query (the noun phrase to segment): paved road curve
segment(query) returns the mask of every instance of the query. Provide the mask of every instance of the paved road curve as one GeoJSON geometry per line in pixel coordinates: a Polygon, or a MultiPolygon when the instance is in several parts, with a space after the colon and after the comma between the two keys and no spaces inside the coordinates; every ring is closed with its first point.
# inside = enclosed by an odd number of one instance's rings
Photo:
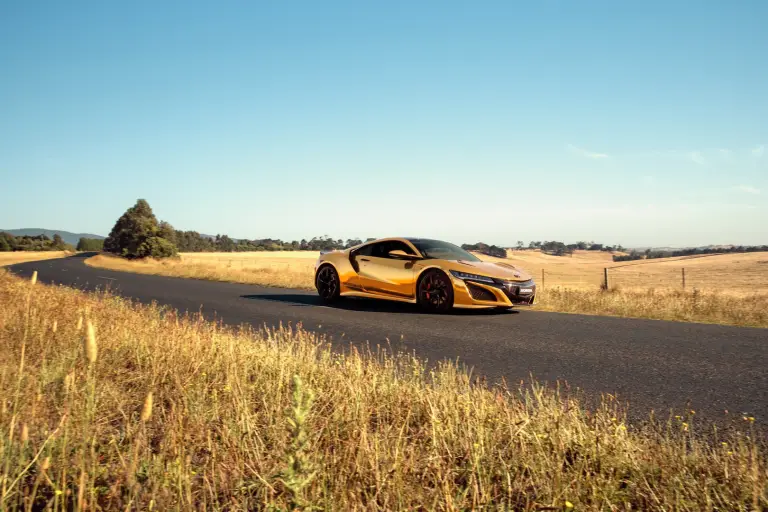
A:
{"type": "Polygon", "coordinates": [[[689,400],[698,417],[721,421],[725,410],[738,414],[748,411],[760,422],[768,421],[768,329],[749,328],[537,312],[532,310],[498,313],[460,313],[449,315],[426,315],[405,304],[350,299],[335,307],[323,307],[312,292],[124,273],[87,267],[82,257],[17,264],[11,270],[26,277],[37,269],[40,281],[91,289],[109,284],[112,290],[145,303],[156,301],[186,311],[214,314],[228,324],[250,323],[255,325],[302,322],[305,328],[328,334],[334,341],[345,344],[353,342],[387,345],[389,339],[393,348],[412,350],[431,361],[456,358],[493,381],[504,376],[510,384],[533,376],[542,382],[564,381],[595,396],[602,392],[613,393],[629,403],[631,417],[644,418],[652,408],[666,417],[670,408],[684,408],[689,400]]]}

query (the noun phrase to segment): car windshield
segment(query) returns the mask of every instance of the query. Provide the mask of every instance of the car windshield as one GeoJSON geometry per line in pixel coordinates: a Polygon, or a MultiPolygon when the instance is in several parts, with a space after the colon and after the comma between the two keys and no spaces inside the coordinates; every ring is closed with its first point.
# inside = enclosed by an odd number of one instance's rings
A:
{"type": "Polygon", "coordinates": [[[456,260],[469,261],[481,261],[479,258],[455,245],[443,241],[423,239],[411,240],[412,244],[416,247],[425,258],[449,260],[458,261],[456,260]]]}

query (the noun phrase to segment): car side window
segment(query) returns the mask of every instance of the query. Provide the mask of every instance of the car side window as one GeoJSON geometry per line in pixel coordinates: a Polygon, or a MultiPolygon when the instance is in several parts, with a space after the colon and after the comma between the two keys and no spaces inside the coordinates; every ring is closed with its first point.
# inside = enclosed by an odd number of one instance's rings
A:
{"type": "Polygon", "coordinates": [[[358,256],[371,256],[372,254],[373,248],[375,244],[368,244],[355,251],[355,255],[358,256]]]}
{"type": "Polygon", "coordinates": [[[413,250],[406,244],[400,241],[395,240],[389,241],[372,244],[372,252],[369,254],[374,257],[385,258],[390,258],[389,253],[390,251],[401,250],[408,254],[415,254],[413,250]]]}
{"type": "Polygon", "coordinates": [[[405,243],[400,241],[395,241],[391,242],[392,246],[389,248],[387,252],[395,250],[401,250],[407,254],[412,255],[416,254],[414,250],[405,243]]]}

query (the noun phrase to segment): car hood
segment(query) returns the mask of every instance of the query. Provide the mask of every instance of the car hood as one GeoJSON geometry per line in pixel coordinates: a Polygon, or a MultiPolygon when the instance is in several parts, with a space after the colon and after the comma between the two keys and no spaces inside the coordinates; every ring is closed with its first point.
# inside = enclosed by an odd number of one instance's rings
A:
{"type": "Polygon", "coordinates": [[[533,277],[524,270],[509,263],[501,262],[488,262],[482,261],[478,262],[461,260],[459,261],[446,261],[448,269],[455,270],[508,280],[515,281],[525,281],[529,280],[533,277]]]}

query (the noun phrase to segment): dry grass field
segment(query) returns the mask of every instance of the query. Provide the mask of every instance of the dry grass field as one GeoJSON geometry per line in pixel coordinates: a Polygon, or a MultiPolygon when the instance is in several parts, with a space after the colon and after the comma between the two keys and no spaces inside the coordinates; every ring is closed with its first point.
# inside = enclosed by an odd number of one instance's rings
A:
{"type": "Polygon", "coordinates": [[[12,252],[0,252],[0,267],[19,263],[65,257],[70,255],[71,253],[64,251],[16,251],[12,252]]]}
{"type": "MultiPolygon", "coordinates": [[[[573,289],[592,289],[601,285],[604,278],[604,268],[608,268],[609,286],[613,288],[647,290],[651,288],[658,290],[682,290],[682,272],[685,268],[686,290],[697,289],[702,292],[715,292],[739,296],[755,293],[768,293],[768,252],[668,258],[619,262],[613,262],[611,254],[597,251],[577,251],[571,256],[552,256],[536,251],[508,251],[507,262],[517,265],[531,273],[540,285],[543,269],[545,286],[558,286],[573,289]]],[[[480,255],[483,259],[491,261],[503,261],[497,258],[480,255]]]]}
{"type": "MultiPolygon", "coordinates": [[[[542,268],[545,274],[544,286],[540,287],[535,308],[539,310],[750,326],[768,328],[768,253],[715,256],[700,258],[613,263],[609,253],[579,251],[572,257],[556,257],[532,251],[510,252],[508,260],[532,273],[540,285],[542,268]],[[609,266],[610,292],[600,291],[604,268],[609,266]],[[681,265],[686,267],[686,289],[682,290],[681,265]],[[729,283],[724,289],[722,283],[729,283]]],[[[318,252],[255,252],[251,253],[200,253],[182,254],[179,260],[154,261],[130,261],[103,255],[88,259],[87,264],[99,267],[142,273],[307,289],[313,289],[313,268],[318,252]]],[[[485,260],[496,260],[483,255],[485,260]]]]}
{"type": "Polygon", "coordinates": [[[737,417],[735,430],[716,434],[689,411],[642,426],[629,425],[609,394],[598,408],[587,412],[572,391],[472,383],[464,371],[446,362],[433,369],[407,354],[334,353],[318,336],[299,330],[239,331],[106,295],[87,294],[64,287],[47,287],[0,272],[0,455],[0,510],[587,510],[765,510],[768,505],[768,458],[750,417],[737,417]]]}
{"type": "Polygon", "coordinates": [[[318,252],[245,252],[241,253],[182,253],[179,259],[155,260],[151,259],[141,260],[128,260],[108,255],[98,255],[86,260],[86,264],[96,267],[148,274],[244,283],[292,288],[312,289],[314,285],[314,264],[319,254],[318,252]]]}

